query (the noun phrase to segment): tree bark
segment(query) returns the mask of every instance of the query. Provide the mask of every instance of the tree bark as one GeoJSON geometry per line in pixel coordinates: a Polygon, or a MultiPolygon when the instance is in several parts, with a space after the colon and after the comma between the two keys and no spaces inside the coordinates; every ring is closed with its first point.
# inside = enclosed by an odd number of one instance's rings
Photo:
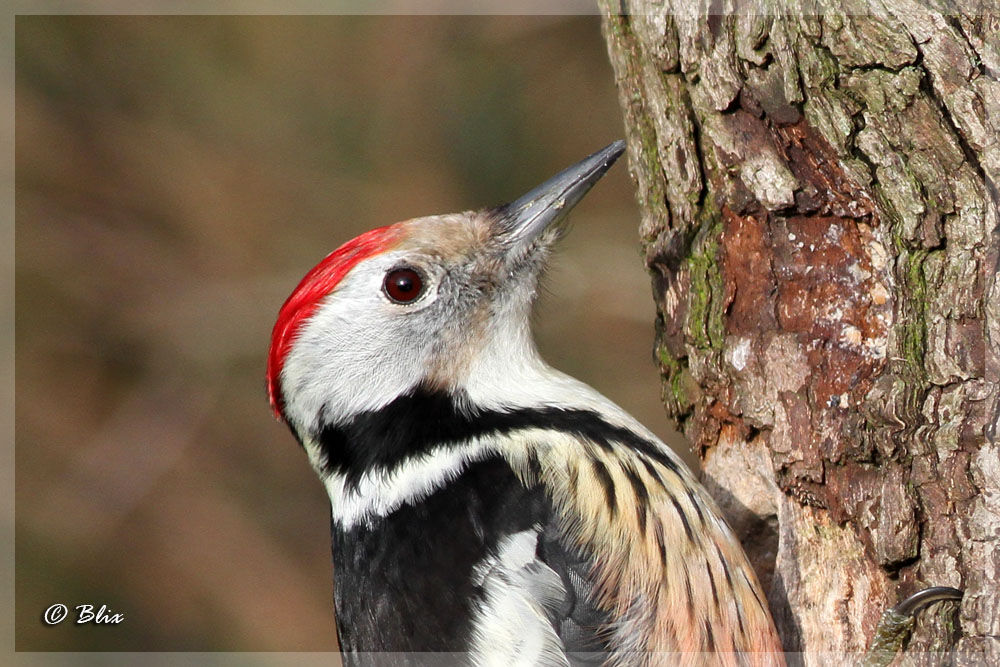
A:
{"type": "Polygon", "coordinates": [[[888,606],[925,586],[946,585],[965,590],[962,604],[940,603],[922,612],[906,652],[953,651],[1000,664],[1000,445],[998,439],[1000,316],[998,201],[1000,174],[1000,17],[973,3],[945,15],[905,0],[845,10],[842,2],[740,3],[738,16],[723,0],[692,4],[683,0],[601,0],[604,29],[624,111],[631,166],[642,211],[641,233],[658,308],[656,354],[662,369],[664,405],[701,456],[703,480],[723,505],[754,561],[769,597],[787,651],[805,651],[807,664],[825,664],[818,651],[858,653],[868,645],[879,617],[888,606]]]}

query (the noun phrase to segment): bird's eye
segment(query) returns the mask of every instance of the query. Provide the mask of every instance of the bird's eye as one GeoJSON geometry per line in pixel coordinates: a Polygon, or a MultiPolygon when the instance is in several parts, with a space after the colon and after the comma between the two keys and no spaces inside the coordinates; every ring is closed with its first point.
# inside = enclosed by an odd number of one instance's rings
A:
{"type": "Polygon", "coordinates": [[[415,301],[423,292],[423,281],[420,274],[412,268],[397,268],[387,272],[383,285],[383,289],[386,295],[393,301],[397,303],[409,303],[415,301]]]}

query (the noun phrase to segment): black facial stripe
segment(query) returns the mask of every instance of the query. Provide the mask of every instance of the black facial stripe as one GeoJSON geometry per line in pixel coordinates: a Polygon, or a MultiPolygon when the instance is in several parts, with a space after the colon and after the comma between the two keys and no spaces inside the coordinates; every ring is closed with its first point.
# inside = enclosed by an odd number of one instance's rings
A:
{"type": "Polygon", "coordinates": [[[377,469],[390,469],[408,458],[428,452],[437,446],[458,445],[473,439],[528,428],[539,428],[571,434],[591,441],[605,449],[611,448],[613,442],[637,451],[676,473],[678,469],[673,460],[652,442],[626,428],[610,424],[593,410],[552,407],[515,408],[509,411],[462,409],[469,402],[445,392],[419,387],[378,410],[359,413],[344,423],[324,426],[315,438],[327,458],[326,471],[345,475],[348,484],[356,484],[364,473],[377,469]]]}

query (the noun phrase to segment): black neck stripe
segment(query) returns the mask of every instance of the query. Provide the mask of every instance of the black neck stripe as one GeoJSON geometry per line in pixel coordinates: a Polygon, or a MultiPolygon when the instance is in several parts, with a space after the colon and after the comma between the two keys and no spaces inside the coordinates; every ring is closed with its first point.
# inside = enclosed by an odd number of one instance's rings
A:
{"type": "Polygon", "coordinates": [[[586,439],[605,449],[617,443],[633,450],[677,473],[678,468],[674,461],[654,443],[629,429],[611,424],[593,410],[552,407],[522,407],[506,411],[465,408],[469,403],[445,392],[419,387],[377,410],[359,413],[344,423],[322,427],[316,439],[327,459],[326,472],[345,475],[348,484],[356,484],[366,472],[378,469],[391,469],[406,460],[441,446],[458,445],[479,437],[505,434],[519,429],[536,428],[558,431],[586,439]]]}

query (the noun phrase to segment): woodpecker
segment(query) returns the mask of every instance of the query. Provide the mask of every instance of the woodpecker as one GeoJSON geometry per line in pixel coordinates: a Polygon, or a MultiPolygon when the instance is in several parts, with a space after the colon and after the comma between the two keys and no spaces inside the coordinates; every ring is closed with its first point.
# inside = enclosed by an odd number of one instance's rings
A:
{"type": "Polygon", "coordinates": [[[308,272],[279,311],[269,351],[267,378],[271,407],[303,447],[330,496],[335,608],[338,637],[346,661],[358,664],[370,653],[449,653],[473,664],[573,664],[586,659],[608,664],[782,664],[781,649],[762,590],[742,548],[714,502],[683,462],[645,427],[591,387],[550,367],[539,356],[528,323],[540,276],[569,211],[626,149],[620,140],[577,163],[508,205],[480,211],[418,218],[371,230],[339,247],[308,272]]]}

